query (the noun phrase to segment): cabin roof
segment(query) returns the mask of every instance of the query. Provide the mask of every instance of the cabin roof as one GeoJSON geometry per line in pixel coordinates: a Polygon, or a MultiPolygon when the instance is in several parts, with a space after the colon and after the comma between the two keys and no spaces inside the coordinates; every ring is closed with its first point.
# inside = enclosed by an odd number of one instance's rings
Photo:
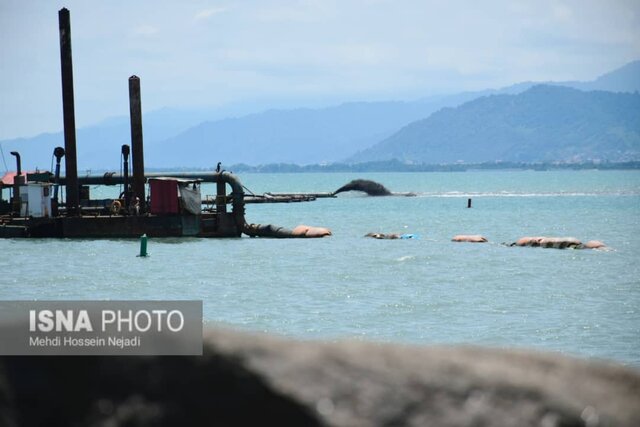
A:
{"type": "MultiPolygon", "coordinates": [[[[14,178],[17,174],[17,172],[6,172],[2,178],[1,180],[0,187],[12,187],[14,183],[14,178]]],[[[26,180],[27,171],[21,173],[21,176],[24,176],[26,180]]]]}

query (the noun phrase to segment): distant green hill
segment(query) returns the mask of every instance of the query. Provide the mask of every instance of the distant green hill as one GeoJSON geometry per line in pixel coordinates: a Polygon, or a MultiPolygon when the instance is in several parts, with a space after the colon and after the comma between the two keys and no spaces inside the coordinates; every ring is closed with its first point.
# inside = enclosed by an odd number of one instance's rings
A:
{"type": "Polygon", "coordinates": [[[454,108],[445,108],[424,119],[409,124],[396,133],[368,149],[362,151],[346,160],[352,163],[391,160],[429,164],[462,162],[473,163],[496,161],[532,162],[541,161],[586,161],[595,160],[618,161],[632,161],[640,159],[640,97],[639,93],[586,92],[566,87],[546,85],[538,85],[518,95],[498,95],[483,97],[454,108]]]}

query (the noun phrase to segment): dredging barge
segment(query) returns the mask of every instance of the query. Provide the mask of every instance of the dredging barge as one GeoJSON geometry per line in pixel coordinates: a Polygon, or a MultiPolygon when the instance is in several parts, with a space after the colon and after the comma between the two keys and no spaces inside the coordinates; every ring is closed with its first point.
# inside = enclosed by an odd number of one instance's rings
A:
{"type": "MultiPolygon", "coordinates": [[[[58,157],[55,174],[44,172],[29,174],[14,173],[6,175],[0,189],[8,188],[7,180],[13,178],[13,194],[20,194],[8,203],[0,198],[0,212],[5,211],[0,217],[0,237],[115,238],[137,237],[143,234],[152,237],[239,237],[243,234],[253,237],[273,237],[280,238],[303,237],[323,237],[331,234],[329,230],[317,227],[299,226],[292,230],[271,225],[247,224],[245,217],[245,203],[264,203],[264,196],[246,195],[243,186],[237,176],[228,172],[178,173],[171,176],[151,173],[130,180],[128,174],[108,173],[77,178],[79,193],[79,204],[70,209],[68,203],[59,207],[58,200],[59,185],[69,190],[69,179],[58,176],[60,162],[58,157]],[[116,199],[90,199],[89,187],[93,185],[123,185],[125,189],[116,199]],[[200,189],[202,183],[215,183],[217,191],[215,197],[202,199],[200,189]],[[143,203],[145,182],[150,189],[149,196],[143,203]],[[134,192],[135,187],[142,187],[142,192],[134,192]],[[134,184],[139,180],[143,182],[141,186],[134,184]]],[[[267,196],[268,202],[301,201],[311,201],[319,197],[333,197],[332,193],[311,194],[284,194],[267,196]]],[[[125,144],[122,154],[129,149],[125,144]]],[[[55,150],[59,153],[64,151],[59,147],[55,150]]],[[[128,165],[125,158],[125,172],[128,165]]]]}
{"type": "MultiPolygon", "coordinates": [[[[69,10],[62,8],[59,12],[59,22],[65,147],[55,147],[56,168],[54,173],[48,172],[27,174],[22,172],[20,153],[10,152],[16,157],[17,171],[6,175],[0,184],[0,191],[10,187],[12,194],[9,203],[0,196],[0,237],[109,238],[138,237],[143,234],[152,237],[240,237],[243,233],[252,236],[279,237],[320,237],[331,234],[329,230],[315,227],[299,226],[294,231],[268,225],[248,224],[245,219],[245,194],[243,186],[234,174],[222,171],[213,173],[145,174],[140,91],[140,80],[136,75],[129,77],[129,90],[131,133],[131,147],[122,145],[123,174],[108,173],[98,176],[78,177],[69,10]],[[91,200],[89,193],[89,185],[114,185],[121,184],[125,188],[116,199],[91,200]],[[202,182],[216,183],[216,197],[202,200],[200,186],[202,182]],[[59,202],[58,195],[61,186],[65,189],[66,203],[59,202]],[[65,160],[65,176],[60,176],[60,166],[63,156],[65,160]],[[129,176],[129,153],[132,159],[132,177],[129,176]],[[144,191],[147,183],[149,187],[148,198],[144,191]]],[[[299,195],[293,201],[314,200],[316,195],[299,195]]],[[[318,197],[328,197],[332,194],[319,194],[318,197]]]]}
{"type": "MultiPolygon", "coordinates": [[[[57,192],[54,183],[42,181],[29,181],[19,187],[20,197],[14,197],[12,205],[13,211],[0,217],[0,237],[55,237],[60,238],[109,237],[113,238],[136,237],[145,234],[151,237],[240,237],[248,227],[245,220],[244,190],[236,176],[227,172],[208,174],[205,178],[149,175],[142,178],[148,182],[150,190],[148,201],[143,203],[144,194],[126,191],[121,198],[96,200],[80,198],[80,204],[73,209],[69,207],[57,207],[57,198],[50,195],[57,192]],[[199,189],[201,182],[216,182],[219,190],[214,206],[202,209],[199,189]],[[226,194],[227,185],[231,187],[231,192],[226,194]],[[227,204],[231,204],[231,210],[227,211],[227,204]],[[19,214],[15,209],[19,206],[19,214]]],[[[85,177],[78,180],[82,194],[88,195],[88,185],[95,184],[111,185],[124,184],[127,188],[127,181],[125,177],[106,174],[102,177],[85,177]]],[[[66,183],[68,192],[68,179],[60,178],[60,184],[66,183]]]]}

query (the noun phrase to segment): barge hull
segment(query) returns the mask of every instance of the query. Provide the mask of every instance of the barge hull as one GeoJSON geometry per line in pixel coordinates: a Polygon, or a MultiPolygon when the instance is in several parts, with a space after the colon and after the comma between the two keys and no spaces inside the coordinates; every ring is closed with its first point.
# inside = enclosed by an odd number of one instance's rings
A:
{"type": "Polygon", "coordinates": [[[88,216],[44,218],[15,218],[8,224],[0,227],[0,237],[65,238],[128,238],[137,237],[145,234],[150,237],[241,237],[242,230],[238,227],[232,214],[205,214],[189,216],[182,215],[166,216],[145,215],[141,216],[88,216]]]}

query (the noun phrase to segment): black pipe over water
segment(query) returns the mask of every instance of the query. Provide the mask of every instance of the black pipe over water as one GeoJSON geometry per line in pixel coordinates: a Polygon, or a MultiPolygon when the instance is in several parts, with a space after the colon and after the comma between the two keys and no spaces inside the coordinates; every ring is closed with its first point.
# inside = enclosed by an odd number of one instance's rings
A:
{"type": "Polygon", "coordinates": [[[383,185],[373,181],[361,179],[357,179],[353,180],[341,187],[332,194],[336,195],[341,192],[356,191],[361,191],[366,193],[371,196],[388,196],[393,194],[385,187],[383,185]]]}
{"type": "Polygon", "coordinates": [[[140,80],[136,75],[129,77],[130,122],[131,120],[131,142],[133,170],[133,183],[132,188],[134,197],[140,198],[140,213],[144,213],[145,199],[144,155],[143,144],[142,121],[141,105],[140,86],[140,80]]]}
{"type": "Polygon", "coordinates": [[[76,139],[73,80],[71,40],[70,17],[68,9],[64,8],[59,11],[59,27],[60,43],[62,90],[64,126],[65,146],[66,157],[65,160],[67,181],[66,182],[66,197],[67,215],[74,216],[80,214],[79,205],[79,190],[77,168],[76,139]]]}

